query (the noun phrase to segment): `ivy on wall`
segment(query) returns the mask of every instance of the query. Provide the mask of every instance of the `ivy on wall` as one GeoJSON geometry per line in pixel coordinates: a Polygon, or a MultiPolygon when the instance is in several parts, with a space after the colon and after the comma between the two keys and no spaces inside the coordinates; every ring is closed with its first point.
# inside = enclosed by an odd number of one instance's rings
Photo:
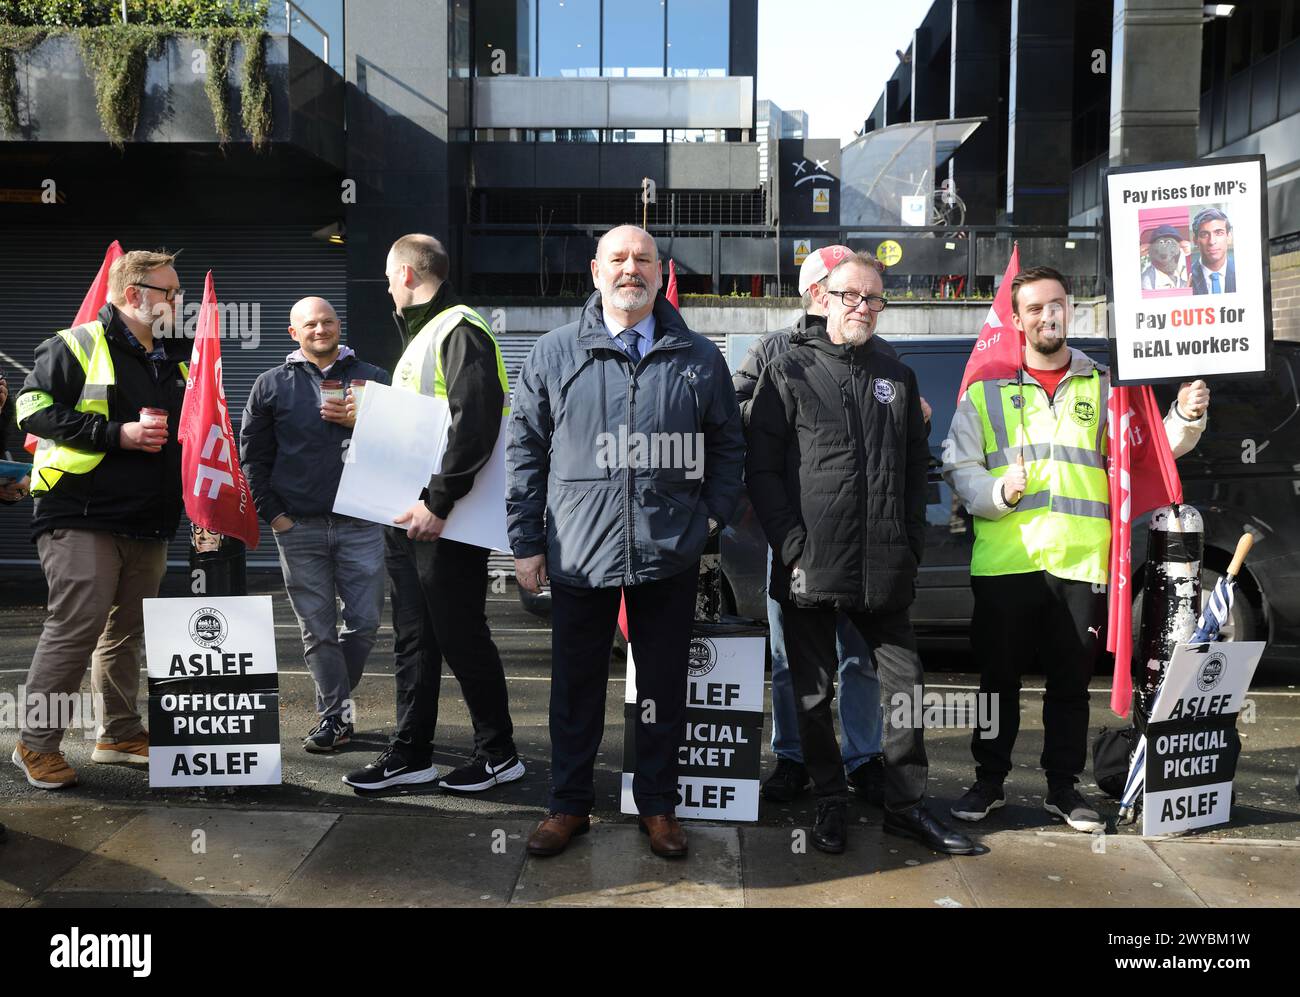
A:
{"type": "Polygon", "coordinates": [[[95,90],[97,110],[104,133],[119,147],[134,137],[138,125],[149,60],[162,54],[167,39],[183,35],[202,40],[206,59],[204,87],[211,108],[218,141],[223,144],[231,138],[234,114],[226,81],[236,42],[243,48],[240,120],[255,149],[264,148],[272,132],[271,97],[265,55],[267,0],[127,0],[128,24],[120,23],[120,0],[0,0],[0,129],[10,134],[20,132],[17,72],[20,56],[51,36],[74,36],[95,90]]]}

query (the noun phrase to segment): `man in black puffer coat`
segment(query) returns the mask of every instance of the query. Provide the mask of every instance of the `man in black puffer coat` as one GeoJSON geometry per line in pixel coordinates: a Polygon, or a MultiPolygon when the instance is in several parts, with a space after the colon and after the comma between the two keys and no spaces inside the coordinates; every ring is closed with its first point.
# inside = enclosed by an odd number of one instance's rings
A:
{"type": "MultiPolygon", "coordinates": [[[[913,371],[881,352],[872,341],[877,315],[885,305],[879,263],[863,253],[846,256],[828,276],[829,307],[824,332],[811,326],[792,337],[792,349],[767,365],[760,379],[748,420],[747,482],[751,499],[773,551],[770,591],[784,609],[786,647],[794,683],[804,759],[818,796],[814,846],[837,854],[845,849],[847,786],[833,724],[836,610],[845,612],[871,648],[890,713],[900,692],[909,703],[922,696],[923,676],[908,612],[924,543],[928,449],[919,392],[913,371]]],[[[885,724],[885,830],[918,839],[935,850],[961,855],[975,850],[971,841],[932,818],[923,804],[928,768],[921,729],[909,721],[885,724]]]]}

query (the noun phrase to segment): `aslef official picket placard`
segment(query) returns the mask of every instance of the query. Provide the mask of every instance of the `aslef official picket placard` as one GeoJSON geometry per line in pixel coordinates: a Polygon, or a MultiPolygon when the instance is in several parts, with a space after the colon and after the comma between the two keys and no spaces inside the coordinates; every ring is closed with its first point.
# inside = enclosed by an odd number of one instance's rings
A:
{"type": "MultiPolygon", "coordinates": [[[[679,803],[675,813],[679,817],[730,821],[756,821],[758,816],[764,696],[765,631],[756,627],[696,622],[690,646],[685,733],[679,752],[679,803]]],[[[620,808],[626,814],[637,814],[633,791],[636,729],[647,706],[636,698],[635,647],[629,647],[625,688],[625,733],[620,808]]]]}
{"type": "Polygon", "coordinates": [[[1176,646],[1147,726],[1143,824],[1143,835],[1158,835],[1219,825],[1229,821],[1233,781],[1239,748],[1236,724],[1265,642],[1219,642],[1176,646]]]}
{"type": "Polygon", "coordinates": [[[270,785],[281,783],[278,678],[271,596],[243,596],[152,599],[143,600],[149,690],[150,742],[150,787],[270,785]]]}

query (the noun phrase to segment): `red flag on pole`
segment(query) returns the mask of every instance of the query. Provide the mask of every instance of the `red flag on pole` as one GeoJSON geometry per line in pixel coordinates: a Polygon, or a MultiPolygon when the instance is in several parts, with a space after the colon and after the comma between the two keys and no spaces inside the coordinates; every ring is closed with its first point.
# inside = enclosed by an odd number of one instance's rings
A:
{"type": "Polygon", "coordinates": [[[108,248],[103,261],[94,281],[88,290],[73,322],[74,326],[89,322],[94,319],[107,301],[109,271],[113,263],[125,253],[115,239],[108,248]]]}
{"type": "Polygon", "coordinates": [[[187,514],[192,522],[205,529],[242,540],[249,549],[256,549],[259,536],[258,522],[248,483],[238,462],[236,445],[222,384],[220,344],[220,320],[211,272],[207,274],[191,360],[188,381],[177,436],[182,445],[182,488],[187,514]]]}
{"type": "Polygon", "coordinates": [[[959,400],[963,397],[970,383],[984,379],[1013,377],[1022,364],[1023,356],[1021,337],[1012,324],[1011,283],[1020,271],[1018,244],[1015,244],[1005,273],[967,363],[958,394],[959,400]]]}
{"type": "MultiPolygon", "coordinates": [[[[115,239],[106,251],[102,264],[94,280],[89,288],[71,326],[81,325],[93,320],[107,301],[109,271],[114,261],[125,255],[119,243],[115,239]]],[[[23,447],[33,454],[39,444],[39,437],[27,434],[23,447]]]]}
{"type": "Polygon", "coordinates": [[[1155,398],[1149,385],[1135,387],[1111,387],[1108,403],[1109,493],[1112,532],[1109,569],[1107,647],[1115,656],[1111,703],[1112,712],[1124,718],[1129,712],[1132,694],[1131,661],[1133,636],[1132,629],[1131,541],[1133,520],[1157,507],[1183,502],[1181,483],[1155,398]]]}

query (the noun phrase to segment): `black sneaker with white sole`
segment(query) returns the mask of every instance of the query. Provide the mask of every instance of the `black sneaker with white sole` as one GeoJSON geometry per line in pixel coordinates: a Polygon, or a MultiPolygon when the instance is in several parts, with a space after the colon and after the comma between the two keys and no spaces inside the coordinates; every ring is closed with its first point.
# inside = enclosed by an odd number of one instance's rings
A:
{"type": "Polygon", "coordinates": [[[340,715],[324,717],[303,741],[303,748],[310,753],[329,753],[349,743],[354,732],[353,725],[343,721],[340,715]]]}
{"type": "Polygon", "coordinates": [[[1005,806],[1005,794],[1003,786],[977,780],[950,810],[953,817],[972,822],[982,820],[993,810],[1005,806]]]}
{"type": "Polygon", "coordinates": [[[440,780],[440,788],[456,792],[480,792],[499,784],[511,782],[522,778],[525,773],[525,767],[515,754],[495,766],[485,757],[476,758],[466,765],[455,770],[440,780]]]}
{"type": "Polygon", "coordinates": [[[389,747],[374,761],[362,768],[342,777],[342,781],[357,790],[364,791],[379,790],[399,785],[428,783],[437,782],[439,770],[430,762],[419,762],[407,760],[395,747],[389,747]]]}
{"type": "Polygon", "coordinates": [[[1044,810],[1064,820],[1072,828],[1083,833],[1093,833],[1105,830],[1106,826],[1098,812],[1091,808],[1074,786],[1050,791],[1044,801],[1044,810]]]}

